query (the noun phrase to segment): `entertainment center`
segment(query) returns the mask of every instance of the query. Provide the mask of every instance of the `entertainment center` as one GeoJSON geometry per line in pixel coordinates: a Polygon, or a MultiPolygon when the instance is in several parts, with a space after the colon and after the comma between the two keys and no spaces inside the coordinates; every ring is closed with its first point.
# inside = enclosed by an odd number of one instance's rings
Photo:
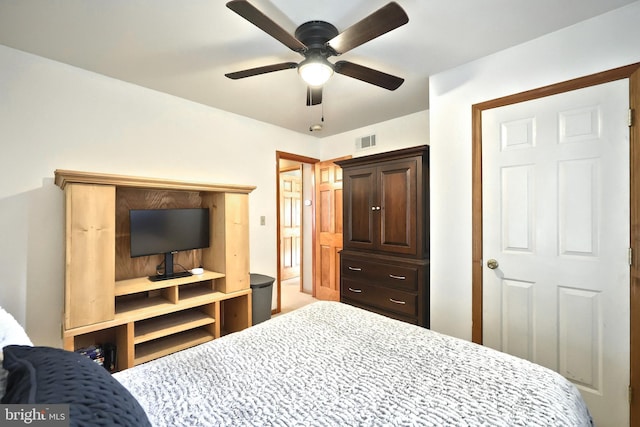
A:
{"type": "MultiPolygon", "coordinates": [[[[196,345],[251,326],[251,293],[249,277],[249,241],[248,196],[255,186],[225,185],[62,170],[55,170],[55,183],[65,192],[65,232],[66,249],[64,318],[62,335],[64,348],[71,351],[101,343],[115,344],[117,349],[117,370],[122,370],[167,354],[196,345]],[[168,254],[132,257],[130,212],[142,210],[192,210],[207,211],[209,236],[208,247],[172,252],[168,254]],[[175,269],[186,271],[202,267],[202,274],[177,275],[151,282],[149,276],[158,276],[158,267],[171,259],[175,269]]],[[[203,243],[191,247],[203,247],[203,243]]]]}

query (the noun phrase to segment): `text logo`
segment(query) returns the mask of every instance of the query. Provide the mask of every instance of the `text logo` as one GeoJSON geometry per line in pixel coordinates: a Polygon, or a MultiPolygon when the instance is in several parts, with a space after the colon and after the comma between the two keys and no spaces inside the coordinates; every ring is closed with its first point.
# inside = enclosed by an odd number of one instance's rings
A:
{"type": "Polygon", "coordinates": [[[32,405],[8,404],[6,405],[0,405],[0,425],[9,427],[12,426],[69,427],[69,404],[41,405],[32,405]]]}

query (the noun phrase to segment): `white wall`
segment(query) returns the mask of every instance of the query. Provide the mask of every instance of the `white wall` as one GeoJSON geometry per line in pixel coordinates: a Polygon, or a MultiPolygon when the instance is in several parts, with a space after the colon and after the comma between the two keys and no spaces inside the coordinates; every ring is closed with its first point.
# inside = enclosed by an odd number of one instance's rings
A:
{"type": "Polygon", "coordinates": [[[640,25],[640,1],[626,7],[457,68],[430,77],[431,205],[431,324],[433,329],[467,339],[471,337],[471,106],[477,103],[629,64],[640,62],[640,25]]]}
{"type": "Polygon", "coordinates": [[[53,184],[54,169],[65,169],[180,179],[206,182],[257,185],[257,189],[250,195],[251,270],[276,277],[276,176],[275,151],[279,150],[311,157],[320,157],[317,139],[110,78],[5,47],[0,47],[0,183],[0,303],[24,325],[35,343],[42,345],[60,345],[60,329],[63,307],[64,269],[63,192],[53,184]],[[260,215],[266,216],[266,226],[259,226],[260,215]]]}
{"type": "Polygon", "coordinates": [[[323,138],[321,142],[321,160],[328,160],[350,155],[357,157],[404,148],[429,144],[429,111],[425,110],[405,116],[340,134],[323,138]],[[376,134],[376,146],[365,150],[355,151],[356,139],[372,134],[376,134]]]}

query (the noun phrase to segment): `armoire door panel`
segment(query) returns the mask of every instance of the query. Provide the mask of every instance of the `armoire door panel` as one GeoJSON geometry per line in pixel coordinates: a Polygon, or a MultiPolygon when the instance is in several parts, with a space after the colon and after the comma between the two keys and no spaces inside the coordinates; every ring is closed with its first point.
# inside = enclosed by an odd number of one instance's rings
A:
{"type": "Polygon", "coordinates": [[[345,235],[345,244],[352,248],[371,249],[375,248],[376,230],[376,221],[377,215],[375,197],[375,168],[368,168],[350,171],[344,175],[343,189],[345,197],[346,208],[351,213],[346,220],[344,233],[345,235]]]}
{"type": "Polygon", "coordinates": [[[380,228],[379,249],[404,254],[416,254],[416,235],[417,193],[416,177],[417,159],[410,159],[405,161],[393,163],[378,167],[380,210],[375,212],[380,216],[380,228]]]}

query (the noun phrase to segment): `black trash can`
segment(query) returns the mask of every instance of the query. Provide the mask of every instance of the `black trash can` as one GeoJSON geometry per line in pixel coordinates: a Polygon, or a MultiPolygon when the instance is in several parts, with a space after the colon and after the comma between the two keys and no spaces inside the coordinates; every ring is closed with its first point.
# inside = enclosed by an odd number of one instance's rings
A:
{"type": "Polygon", "coordinates": [[[255,325],[271,318],[272,292],[272,286],[275,279],[272,277],[266,275],[250,273],[250,286],[252,290],[252,324],[255,325]]]}

